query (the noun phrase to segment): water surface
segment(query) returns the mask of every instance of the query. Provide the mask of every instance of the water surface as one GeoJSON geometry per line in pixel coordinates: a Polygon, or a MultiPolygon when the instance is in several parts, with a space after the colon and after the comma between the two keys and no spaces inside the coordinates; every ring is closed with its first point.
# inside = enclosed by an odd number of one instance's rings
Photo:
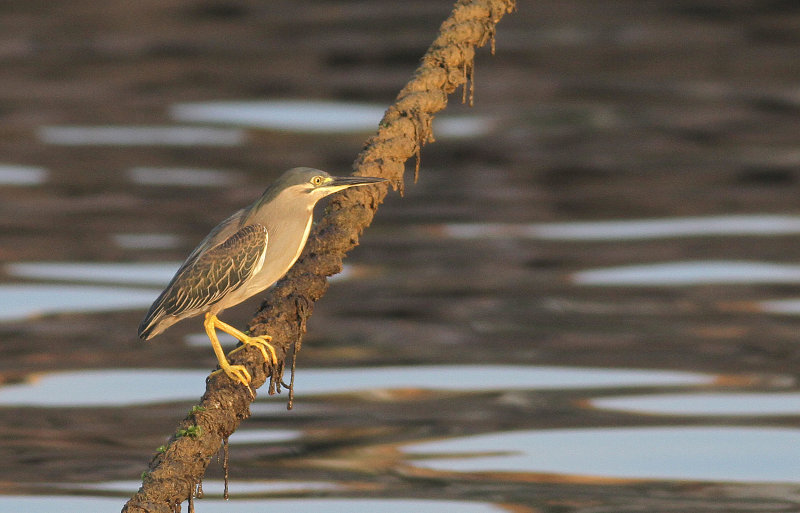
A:
{"type": "MultiPolygon", "coordinates": [[[[323,481],[306,482],[300,481],[275,480],[255,481],[237,479],[233,482],[229,482],[229,491],[233,493],[233,498],[257,495],[265,496],[279,494],[298,494],[323,491],[333,491],[346,489],[345,487],[336,483],[323,481]]],[[[79,490],[93,492],[109,492],[126,496],[133,495],[141,486],[141,481],[133,480],[126,481],[114,481],[94,483],[60,484],[59,488],[67,490],[79,490]]],[[[225,481],[214,479],[203,479],[203,491],[206,498],[213,499],[223,497],[225,481]]]]}
{"type": "Polygon", "coordinates": [[[162,233],[118,233],[110,236],[116,246],[122,249],[135,250],[172,249],[179,247],[182,237],[176,234],[162,233]]]}
{"type": "Polygon", "coordinates": [[[459,239],[505,238],[523,238],[547,240],[584,241],[645,240],[686,237],[725,236],[774,236],[800,233],[800,216],[755,214],[746,215],[695,217],[569,222],[518,224],[502,223],[471,223],[447,224],[440,227],[441,232],[446,236],[459,239]]]}
{"type": "Polygon", "coordinates": [[[669,262],[623,266],[580,271],[572,275],[572,281],[578,285],[609,286],[679,286],[713,284],[755,284],[759,283],[776,284],[793,284],[800,283],[800,265],[742,261],[716,260],[707,261],[669,262]]]}
{"type": "Polygon", "coordinates": [[[7,164],[0,164],[0,186],[6,185],[15,186],[26,186],[39,185],[45,183],[49,172],[45,168],[34,166],[30,166],[7,164]]]}
{"type": "Polygon", "coordinates": [[[67,313],[98,312],[139,309],[146,309],[157,296],[161,290],[133,288],[79,285],[19,284],[0,285],[0,303],[3,307],[0,311],[0,321],[17,321],[43,315],[67,313]]]}
{"type": "Polygon", "coordinates": [[[47,144],[69,146],[212,146],[230,147],[243,145],[245,141],[245,134],[242,130],[205,127],[135,126],[44,126],[39,129],[38,136],[41,141],[47,144]]]}
{"type": "MultiPolygon", "coordinates": [[[[67,262],[28,262],[6,264],[5,269],[9,275],[21,278],[56,281],[70,281],[151,286],[166,285],[179,267],[182,262],[174,261],[168,262],[136,263],[67,262]]],[[[83,294],[89,295],[90,291],[83,294]]]]}
{"type": "Polygon", "coordinates": [[[517,431],[484,434],[409,445],[405,447],[412,465],[422,468],[455,472],[549,473],[607,478],[777,483],[800,483],[800,430],[787,428],[722,426],[666,426],[638,428],[628,427],[517,431]]]}
{"type": "MultiPolygon", "coordinates": [[[[210,498],[196,503],[197,511],[482,511],[562,513],[798,511],[797,402],[800,237],[797,58],[800,11],[783,2],[628,2],[611,6],[585,0],[566,0],[517,9],[497,26],[495,56],[485,47],[475,53],[474,107],[462,105],[460,88],[434,120],[435,141],[422,147],[419,181],[409,161],[403,195],[393,189],[347,259],[353,279],[331,286],[312,316],[297,368],[295,410],[286,411],[287,394],[268,400],[263,389],[231,443],[231,501],[218,500],[221,465],[208,467],[210,498]]],[[[311,2],[290,10],[262,2],[162,0],[155,2],[38,2],[6,0],[0,10],[0,93],[3,163],[0,167],[0,255],[5,283],[0,284],[0,393],[6,401],[0,421],[0,511],[119,511],[148,463],[200,395],[215,362],[198,322],[173,327],[173,343],[142,344],[134,327],[188,250],[219,219],[262,191],[269,178],[294,165],[346,170],[412,73],[454,2],[311,2]],[[214,213],[202,211],[214,196],[214,213]]]]}
{"type": "MultiPolygon", "coordinates": [[[[405,513],[412,511],[423,513],[445,513],[456,511],[467,513],[506,513],[505,509],[499,506],[476,502],[412,499],[337,499],[301,498],[303,499],[277,499],[263,500],[243,499],[237,500],[205,499],[195,501],[195,512],[200,513],[250,513],[268,508],[277,511],[291,511],[299,513],[313,512],[342,513],[405,513]]],[[[105,513],[119,510],[124,502],[119,498],[64,496],[0,496],[0,509],[11,512],[42,513],[56,511],[60,513],[105,513]]]]}
{"type": "Polygon", "coordinates": [[[128,170],[128,176],[132,182],[141,185],[162,186],[197,187],[207,187],[212,188],[232,185],[240,181],[240,176],[232,172],[223,170],[195,168],[169,168],[147,167],[136,167],[128,170]]]}
{"type": "Polygon", "coordinates": [[[800,393],[792,392],[759,393],[751,392],[734,393],[729,392],[707,393],[659,394],[596,398],[589,401],[592,406],[598,408],[656,415],[722,416],[747,416],[751,417],[768,416],[800,416],[800,393]]]}
{"type": "MultiPolygon", "coordinates": [[[[376,129],[386,110],[386,106],[352,102],[317,101],[305,99],[299,100],[223,101],[177,104],[172,107],[171,114],[176,121],[224,124],[246,127],[315,134],[346,133],[369,133],[376,129]]],[[[487,135],[491,130],[494,124],[486,118],[464,115],[457,117],[441,116],[434,120],[433,129],[437,137],[454,138],[472,138],[487,135]]]]}
{"type": "MultiPolygon", "coordinates": [[[[547,367],[502,365],[442,365],[435,366],[382,367],[319,369],[304,368],[299,370],[295,383],[296,396],[366,393],[387,389],[415,389],[472,392],[503,391],[513,389],[532,389],[553,390],[585,388],[700,385],[714,383],[714,375],[680,372],[592,368],[547,367]]],[[[45,373],[36,376],[31,382],[0,386],[0,406],[23,405],[44,407],[89,406],[124,406],[179,401],[196,401],[203,395],[208,370],[154,369],[111,369],[45,373]],[[108,394],[108,386],[113,386],[115,394],[108,394]]]]}

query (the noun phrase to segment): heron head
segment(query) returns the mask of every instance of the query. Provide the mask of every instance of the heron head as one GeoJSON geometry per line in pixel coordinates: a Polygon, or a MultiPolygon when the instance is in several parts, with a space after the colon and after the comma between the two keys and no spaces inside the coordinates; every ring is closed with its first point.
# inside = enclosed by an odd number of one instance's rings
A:
{"type": "Polygon", "coordinates": [[[303,198],[312,205],[322,198],[339,191],[352,187],[384,182],[388,181],[383,178],[352,176],[338,177],[317,169],[300,167],[288,170],[264,193],[264,200],[269,201],[277,196],[286,194],[293,197],[303,198]]]}

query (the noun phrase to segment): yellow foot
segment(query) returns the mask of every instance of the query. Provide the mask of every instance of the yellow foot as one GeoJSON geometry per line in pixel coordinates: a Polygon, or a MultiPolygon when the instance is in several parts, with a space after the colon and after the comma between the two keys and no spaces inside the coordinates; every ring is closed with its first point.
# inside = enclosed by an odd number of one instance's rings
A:
{"type": "Polygon", "coordinates": [[[251,376],[245,367],[241,365],[231,365],[230,363],[227,367],[217,370],[211,373],[212,377],[215,374],[224,372],[232,381],[243,384],[249,391],[252,397],[256,397],[251,387],[250,388],[251,376]]]}
{"type": "MultiPolygon", "coordinates": [[[[224,372],[233,381],[245,385],[255,398],[252,388],[250,388],[251,376],[243,365],[230,365],[223,351],[216,334],[216,328],[233,336],[245,344],[257,347],[261,352],[265,361],[270,361],[273,365],[277,365],[277,354],[269,342],[273,339],[268,336],[251,337],[221,321],[213,313],[209,312],[205,314],[204,326],[218,360],[221,370],[215,372],[224,372]],[[266,353],[269,348],[270,354],[266,353]]],[[[233,351],[240,350],[242,346],[233,351]]]]}
{"type": "Polygon", "coordinates": [[[247,370],[244,366],[240,365],[228,365],[227,368],[222,368],[216,372],[224,372],[229,378],[235,382],[238,382],[248,387],[252,378],[247,370]]]}
{"type": "MultiPolygon", "coordinates": [[[[252,337],[247,337],[241,340],[243,344],[253,346],[259,349],[263,356],[265,361],[269,361],[272,365],[276,365],[278,361],[276,352],[273,346],[269,343],[273,338],[267,335],[262,336],[252,337]],[[269,349],[269,355],[267,352],[269,349]]],[[[246,346],[243,345],[230,352],[232,353],[241,349],[246,346]]]]}

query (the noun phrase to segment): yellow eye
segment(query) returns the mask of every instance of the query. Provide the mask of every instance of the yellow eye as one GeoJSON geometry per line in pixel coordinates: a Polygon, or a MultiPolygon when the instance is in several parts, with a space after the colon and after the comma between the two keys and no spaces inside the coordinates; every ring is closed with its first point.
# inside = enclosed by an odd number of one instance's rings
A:
{"type": "Polygon", "coordinates": [[[318,175],[319,176],[314,176],[311,180],[312,185],[317,186],[323,185],[322,184],[324,180],[324,178],[323,177],[318,175]]]}

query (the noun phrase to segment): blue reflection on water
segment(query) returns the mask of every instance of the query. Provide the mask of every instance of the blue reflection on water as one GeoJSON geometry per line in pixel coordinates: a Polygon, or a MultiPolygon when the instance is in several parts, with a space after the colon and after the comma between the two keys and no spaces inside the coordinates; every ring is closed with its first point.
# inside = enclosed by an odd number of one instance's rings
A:
{"type": "MultiPolygon", "coordinates": [[[[423,388],[427,390],[456,391],[503,391],[513,389],[553,389],[710,384],[716,378],[711,375],[683,372],[589,368],[487,365],[454,365],[450,366],[422,366],[320,369],[303,369],[298,375],[295,388],[296,395],[326,395],[340,393],[367,392],[385,389],[402,389],[423,388]]],[[[207,370],[147,369],[114,369],[110,370],[87,370],[41,374],[33,382],[0,386],[0,406],[20,405],[54,407],[77,406],[120,406],[177,401],[198,400],[205,388],[207,370]]]]}
{"type": "MultiPolygon", "coordinates": [[[[6,264],[5,271],[10,275],[21,278],[55,281],[68,281],[98,283],[110,283],[134,285],[166,285],[181,265],[180,261],[168,261],[164,262],[130,263],[95,262],[26,262],[6,264]]],[[[354,277],[358,272],[350,265],[344,265],[341,273],[329,277],[330,281],[335,282],[354,277]]],[[[21,291],[28,285],[19,285],[21,291]]]]}
{"type": "MultiPolygon", "coordinates": [[[[172,118],[182,122],[219,123],[237,126],[306,133],[357,133],[374,131],[386,111],[386,106],[352,102],[341,102],[317,100],[266,100],[262,101],[216,101],[196,103],[185,103],[174,105],[171,109],[172,118]]],[[[465,116],[455,117],[439,116],[434,122],[433,128],[436,136],[446,138],[467,138],[484,136],[492,130],[494,123],[488,119],[476,116],[465,116]]]]}
{"type": "Polygon", "coordinates": [[[179,246],[181,241],[181,237],[175,234],[163,233],[121,233],[110,236],[115,245],[123,249],[134,250],[169,249],[173,249],[179,246]]]}
{"type": "MultiPolygon", "coordinates": [[[[502,513],[508,511],[498,506],[485,503],[450,501],[400,499],[331,499],[302,498],[298,499],[229,500],[205,499],[195,501],[195,508],[198,513],[252,513],[256,511],[291,511],[297,513],[317,513],[323,511],[327,513],[407,513],[411,511],[423,513],[448,513],[455,511],[462,513],[502,513]]],[[[0,496],[0,511],[34,513],[58,511],[60,513],[103,513],[120,510],[125,501],[121,498],[111,498],[57,496],[0,496]]]]}
{"type": "Polygon", "coordinates": [[[783,392],[781,393],[714,393],[692,394],[661,394],[595,398],[589,403],[595,408],[664,415],[729,416],[741,415],[754,416],[800,415],[800,392],[783,392]]]}
{"type": "MultiPolygon", "coordinates": [[[[234,497],[246,495],[267,495],[297,493],[307,493],[315,491],[340,491],[347,488],[335,482],[315,481],[290,481],[282,480],[246,481],[237,479],[228,485],[229,491],[234,497]]],[[[121,495],[133,495],[142,485],[142,481],[126,480],[94,483],[59,483],[54,486],[64,491],[75,491],[106,492],[117,493],[121,495]]],[[[225,489],[225,481],[212,479],[203,479],[202,483],[203,493],[205,498],[222,497],[225,489]]]]}
{"type": "Polygon", "coordinates": [[[693,237],[715,235],[738,236],[762,236],[792,234],[800,233],[800,216],[755,214],[745,215],[669,218],[657,219],[620,220],[521,224],[501,223],[466,223],[441,225],[441,231],[446,236],[459,239],[519,238],[576,241],[644,240],[683,237],[693,237]]]}
{"type": "Polygon", "coordinates": [[[45,182],[48,174],[46,169],[34,166],[29,166],[5,164],[0,164],[0,185],[28,186],[41,184],[45,182]]]}
{"type": "Polygon", "coordinates": [[[65,285],[10,284],[0,286],[0,321],[10,321],[21,320],[38,315],[72,312],[101,312],[142,308],[148,307],[160,291],[135,288],[65,285]]]}
{"type": "Polygon", "coordinates": [[[224,101],[178,104],[172,107],[171,112],[174,119],[184,122],[222,123],[242,126],[311,133],[346,132],[361,132],[374,130],[386,110],[385,106],[346,102],[335,102],[304,100],[275,100],[271,101],[224,101]]]}
{"type": "Polygon", "coordinates": [[[41,141],[48,144],[74,146],[221,146],[226,147],[243,145],[246,138],[243,130],[201,127],[159,126],[107,126],[44,126],[39,129],[38,136],[41,141]]]}
{"type": "Polygon", "coordinates": [[[167,185],[183,187],[218,187],[232,184],[240,180],[239,176],[228,171],[213,169],[153,167],[135,167],[129,171],[128,176],[135,183],[143,185],[149,185],[162,186],[167,185]]]}
{"type": "Polygon", "coordinates": [[[716,427],[587,428],[535,431],[519,431],[484,434],[408,445],[404,448],[411,457],[424,456],[411,462],[416,467],[442,471],[473,472],[549,473],[612,478],[754,482],[800,482],[800,430],[784,428],[716,427]]]}
{"type": "Polygon", "coordinates": [[[680,286],[704,284],[741,284],[764,283],[800,283],[800,265],[775,264],[760,262],[716,260],[707,261],[673,262],[602,268],[576,272],[572,277],[573,282],[582,285],[641,286],[680,286]]]}
{"type": "Polygon", "coordinates": [[[7,264],[5,268],[7,273],[16,277],[34,279],[60,281],[76,281],[102,283],[111,283],[141,285],[165,285],[171,278],[181,263],[177,261],[142,263],[65,262],[28,262],[7,264]]]}

